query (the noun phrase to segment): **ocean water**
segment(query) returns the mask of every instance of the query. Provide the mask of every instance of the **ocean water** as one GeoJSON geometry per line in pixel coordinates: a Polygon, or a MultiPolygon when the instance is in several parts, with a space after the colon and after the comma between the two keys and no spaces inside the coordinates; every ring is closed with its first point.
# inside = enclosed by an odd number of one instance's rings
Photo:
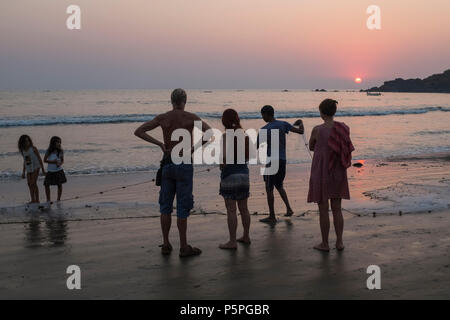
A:
{"type": "MultiPolygon", "coordinates": [[[[162,154],[158,148],[136,138],[132,132],[143,122],[151,119],[157,114],[170,110],[170,90],[87,90],[83,91],[0,91],[0,180],[19,179],[22,167],[22,159],[17,149],[17,140],[21,134],[29,134],[43,156],[51,136],[56,135],[62,138],[65,155],[65,170],[70,175],[78,175],[133,172],[156,170],[162,154]]],[[[450,94],[402,93],[385,93],[381,96],[371,96],[358,92],[314,92],[303,90],[294,90],[287,92],[280,90],[188,90],[188,102],[186,110],[196,113],[213,127],[223,130],[220,119],[225,108],[234,108],[239,112],[244,129],[253,128],[257,129],[264,125],[258,110],[265,104],[273,105],[276,111],[276,117],[293,123],[298,117],[304,120],[307,139],[314,126],[321,123],[317,105],[324,99],[331,98],[339,100],[337,121],[344,121],[351,129],[351,136],[356,149],[353,155],[354,159],[380,159],[398,156],[407,157],[425,153],[450,152],[450,94]]],[[[290,163],[308,163],[310,159],[301,136],[291,133],[287,140],[287,156],[290,163]]],[[[162,138],[161,129],[155,129],[154,136],[162,138]]]]}

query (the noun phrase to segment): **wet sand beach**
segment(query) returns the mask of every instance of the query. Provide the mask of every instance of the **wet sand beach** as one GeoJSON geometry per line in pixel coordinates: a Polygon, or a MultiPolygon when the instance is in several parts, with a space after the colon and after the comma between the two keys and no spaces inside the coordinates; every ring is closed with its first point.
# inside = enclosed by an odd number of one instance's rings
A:
{"type": "MultiPolygon", "coordinates": [[[[252,186],[249,207],[252,217],[251,235],[253,243],[249,246],[239,246],[237,253],[219,250],[217,246],[227,238],[226,218],[223,201],[218,195],[218,169],[198,169],[194,181],[195,208],[189,220],[188,230],[189,241],[203,250],[203,255],[185,260],[178,257],[178,234],[174,222],[170,238],[175,249],[168,258],[160,255],[161,236],[157,201],[159,188],[151,181],[155,173],[82,177],[72,177],[66,187],[65,198],[79,198],[55,204],[47,211],[25,211],[23,206],[10,206],[6,201],[25,202],[24,181],[2,183],[1,235],[0,298],[7,299],[37,298],[88,299],[355,299],[422,299],[449,299],[450,259],[449,165],[447,154],[413,159],[367,160],[361,168],[351,167],[348,173],[353,200],[343,202],[345,222],[344,238],[346,249],[339,254],[335,249],[325,255],[311,248],[321,240],[315,204],[306,204],[308,166],[304,164],[288,165],[286,188],[295,212],[293,217],[285,219],[281,200],[276,196],[276,206],[280,221],[275,227],[257,222],[267,211],[262,179],[257,173],[257,166],[251,169],[252,186]],[[76,264],[82,271],[81,290],[67,290],[66,285],[66,267],[76,264]],[[381,290],[366,289],[368,265],[378,265],[381,269],[381,290]]],[[[334,244],[334,232],[331,226],[330,245],[334,244]]]]}
{"type": "Polygon", "coordinates": [[[226,238],[226,216],[194,216],[189,220],[190,242],[204,249],[201,256],[182,260],[177,255],[177,237],[176,230],[171,234],[175,249],[169,257],[162,256],[157,246],[160,242],[159,219],[153,218],[101,221],[43,222],[0,226],[2,236],[2,263],[0,269],[0,298],[5,299],[80,299],[335,299],[450,299],[450,211],[436,213],[428,213],[397,216],[357,217],[346,214],[346,248],[343,252],[331,251],[328,255],[311,249],[318,240],[318,216],[284,218],[273,228],[253,220],[251,246],[240,246],[236,252],[223,251],[216,247],[226,238]],[[81,290],[67,290],[66,285],[66,268],[74,263],[81,268],[81,290]],[[367,267],[374,264],[381,268],[381,290],[366,289],[367,267]]]}
{"type": "MultiPolygon", "coordinates": [[[[274,317],[281,311],[302,315],[306,313],[298,300],[352,299],[450,299],[450,41],[450,1],[267,1],[75,1],[3,1],[0,5],[0,262],[0,300],[110,300],[153,300],[162,311],[175,317],[246,315],[274,317]],[[208,299],[237,301],[237,307],[218,309],[203,307],[208,299]],[[259,300],[295,300],[279,307],[259,300]],[[242,309],[245,299],[256,301],[247,308],[242,309]],[[328,225],[325,199],[329,204],[330,231],[328,225]],[[81,288],[76,288],[79,269],[81,288]],[[170,224],[170,246],[167,233],[170,224]]],[[[150,318],[158,312],[145,301],[150,318]]],[[[322,300],[315,313],[323,313],[322,300]]],[[[334,316],[342,310],[328,308],[334,316]]]]}

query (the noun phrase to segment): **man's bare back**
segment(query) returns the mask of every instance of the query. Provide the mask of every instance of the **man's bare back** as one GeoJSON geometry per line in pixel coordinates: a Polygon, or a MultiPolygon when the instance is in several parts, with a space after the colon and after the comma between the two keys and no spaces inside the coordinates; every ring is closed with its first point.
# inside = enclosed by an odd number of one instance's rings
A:
{"type": "MultiPolygon", "coordinates": [[[[180,238],[180,257],[186,257],[199,255],[202,251],[187,244],[187,218],[193,206],[193,196],[192,192],[193,178],[193,165],[188,163],[175,164],[170,163],[165,165],[161,169],[161,186],[160,197],[161,227],[163,234],[163,244],[161,248],[162,254],[170,254],[172,247],[169,241],[169,232],[171,224],[171,214],[173,210],[173,202],[176,195],[177,200],[177,226],[179,230],[180,238]]],[[[159,146],[165,155],[169,154],[173,147],[179,143],[179,141],[172,141],[172,135],[175,130],[180,129],[186,129],[190,134],[192,147],[193,140],[192,136],[195,121],[201,121],[203,133],[211,128],[195,114],[184,111],[187,98],[186,92],[183,89],[179,88],[173,91],[171,95],[171,102],[174,110],[159,115],[150,121],[143,124],[135,130],[135,135],[148,142],[159,146]],[[146,133],[160,126],[162,128],[164,143],[146,133]]],[[[191,153],[195,148],[193,145],[191,153]]]]}
{"type": "Polygon", "coordinates": [[[165,113],[157,116],[155,119],[161,127],[163,132],[164,144],[166,149],[171,150],[179,141],[171,141],[172,134],[175,130],[180,129],[185,129],[189,131],[191,135],[191,146],[192,144],[192,133],[194,126],[194,121],[201,121],[201,119],[196,115],[192,113],[181,110],[175,109],[165,113]]]}
{"type": "Polygon", "coordinates": [[[176,145],[181,141],[171,141],[173,131],[180,129],[185,129],[189,131],[191,138],[191,147],[193,144],[193,136],[192,134],[195,121],[202,121],[202,131],[204,132],[211,128],[196,115],[192,113],[184,111],[183,109],[175,109],[157,116],[152,120],[145,123],[135,131],[135,135],[136,135],[144,140],[157,145],[161,148],[163,152],[168,153],[176,145]],[[145,133],[152,130],[160,126],[162,129],[164,143],[145,133]]]}

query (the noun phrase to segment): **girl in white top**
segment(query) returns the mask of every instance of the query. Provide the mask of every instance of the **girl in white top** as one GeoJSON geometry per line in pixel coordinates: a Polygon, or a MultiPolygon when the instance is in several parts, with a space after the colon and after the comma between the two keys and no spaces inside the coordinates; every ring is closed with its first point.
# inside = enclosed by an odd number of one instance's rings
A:
{"type": "Polygon", "coordinates": [[[64,171],[62,166],[64,162],[64,154],[61,145],[61,138],[55,136],[51,138],[49,146],[47,150],[44,158],[44,162],[48,163],[47,172],[44,184],[46,192],[47,201],[49,204],[51,200],[50,185],[58,185],[58,196],[57,200],[60,201],[62,193],[62,184],[67,181],[65,175],[64,171]]]}
{"type": "Polygon", "coordinates": [[[43,163],[38,150],[33,144],[31,138],[27,135],[22,135],[19,139],[18,144],[18,148],[24,159],[22,175],[22,179],[25,179],[26,174],[31,199],[31,203],[39,203],[39,190],[37,185],[37,181],[39,174],[40,168],[42,168],[42,172],[45,176],[45,171],[43,163]]]}

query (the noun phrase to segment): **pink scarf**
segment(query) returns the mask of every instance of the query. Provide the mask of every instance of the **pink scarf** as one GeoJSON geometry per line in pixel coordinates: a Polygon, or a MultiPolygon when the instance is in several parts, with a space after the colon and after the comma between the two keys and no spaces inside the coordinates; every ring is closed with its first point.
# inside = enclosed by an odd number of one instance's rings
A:
{"type": "Polygon", "coordinates": [[[355,150],[350,138],[350,131],[348,126],[341,122],[336,121],[328,140],[328,145],[332,151],[330,154],[329,165],[329,170],[331,170],[338,160],[345,168],[349,168],[351,165],[351,160],[352,158],[351,153],[355,150]]]}

